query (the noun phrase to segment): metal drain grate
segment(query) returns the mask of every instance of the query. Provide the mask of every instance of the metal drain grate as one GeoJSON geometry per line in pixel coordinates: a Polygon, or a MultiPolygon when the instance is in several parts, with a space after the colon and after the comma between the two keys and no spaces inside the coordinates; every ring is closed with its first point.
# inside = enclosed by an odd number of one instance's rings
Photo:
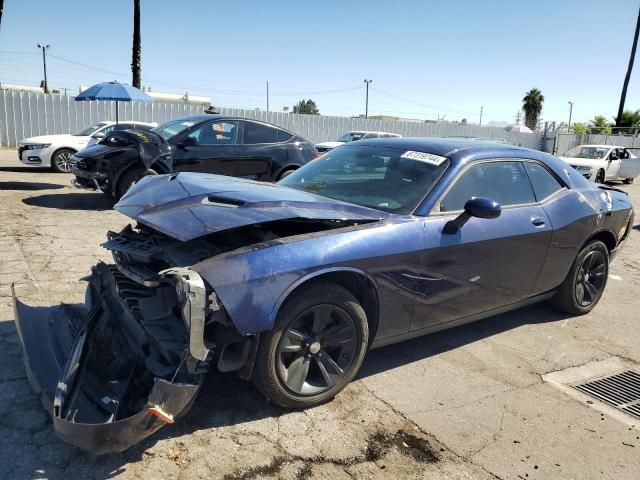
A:
{"type": "Polygon", "coordinates": [[[574,388],[590,396],[608,404],[621,411],[636,418],[640,419],[640,374],[631,370],[630,370],[595,380],[573,385],[574,388]]]}

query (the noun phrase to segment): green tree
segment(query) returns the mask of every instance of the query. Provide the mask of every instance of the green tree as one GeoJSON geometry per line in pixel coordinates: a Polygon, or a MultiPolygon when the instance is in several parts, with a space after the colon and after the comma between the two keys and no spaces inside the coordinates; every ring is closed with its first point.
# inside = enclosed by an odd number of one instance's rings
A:
{"type": "Polygon", "coordinates": [[[305,100],[304,99],[299,101],[296,105],[293,106],[293,113],[316,115],[320,113],[315,102],[311,99],[305,100]]]}
{"type": "Polygon", "coordinates": [[[572,124],[571,128],[571,132],[578,135],[585,135],[589,133],[589,129],[588,128],[585,124],[578,122],[576,122],[572,124]]]}
{"type": "Polygon", "coordinates": [[[596,115],[590,122],[589,129],[589,133],[594,134],[598,134],[609,135],[612,133],[612,129],[605,116],[601,115],[596,115]]]}
{"type": "Polygon", "coordinates": [[[132,70],[132,85],[137,88],[141,88],[141,45],[140,22],[140,0],[133,0],[134,5],[133,28],[132,60],[131,66],[132,70]]]}
{"type": "Polygon", "coordinates": [[[528,91],[523,99],[523,109],[525,113],[525,125],[532,130],[537,130],[538,120],[543,107],[544,98],[539,89],[533,88],[529,91],[528,91]]]}
{"type": "Polygon", "coordinates": [[[630,129],[640,129],[640,108],[639,110],[633,111],[628,110],[624,111],[621,118],[619,123],[617,117],[613,117],[616,122],[616,125],[622,127],[630,129]]]}

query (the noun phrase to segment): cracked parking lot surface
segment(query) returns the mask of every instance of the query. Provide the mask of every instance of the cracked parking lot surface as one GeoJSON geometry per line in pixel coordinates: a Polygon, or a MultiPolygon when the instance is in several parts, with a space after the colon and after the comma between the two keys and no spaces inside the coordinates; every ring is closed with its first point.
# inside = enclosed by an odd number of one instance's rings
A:
{"type": "MultiPolygon", "coordinates": [[[[369,353],[358,379],[330,404],[304,411],[288,411],[269,404],[251,385],[233,376],[211,373],[190,414],[126,452],[94,459],[55,438],[50,420],[27,383],[13,321],[10,285],[15,282],[17,294],[29,304],[81,303],[85,284],[78,281],[99,260],[109,260],[109,254],[99,246],[107,230],[123,228],[128,219],[113,211],[105,195],[71,189],[69,175],[15,168],[14,151],[0,149],[0,435],[0,478],[280,478],[301,479],[324,478],[640,478],[640,427],[624,425],[543,382],[540,375],[616,355],[634,364],[640,362],[639,298],[640,274],[640,230],[634,229],[623,252],[612,266],[612,276],[600,305],[588,316],[568,319],[543,304],[369,353]]],[[[640,186],[623,187],[640,206],[640,186]]]]}

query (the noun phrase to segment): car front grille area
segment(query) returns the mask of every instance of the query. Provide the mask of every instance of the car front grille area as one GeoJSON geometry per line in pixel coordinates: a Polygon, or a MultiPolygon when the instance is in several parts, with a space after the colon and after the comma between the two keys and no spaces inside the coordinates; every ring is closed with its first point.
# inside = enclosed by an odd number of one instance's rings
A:
{"type": "Polygon", "coordinates": [[[74,157],[74,164],[77,168],[85,170],[95,170],[95,163],[96,163],[94,158],[86,158],[74,157]]]}
{"type": "Polygon", "coordinates": [[[620,373],[574,385],[573,387],[581,392],[605,403],[635,418],[640,419],[640,373],[632,370],[628,370],[620,373]]]}

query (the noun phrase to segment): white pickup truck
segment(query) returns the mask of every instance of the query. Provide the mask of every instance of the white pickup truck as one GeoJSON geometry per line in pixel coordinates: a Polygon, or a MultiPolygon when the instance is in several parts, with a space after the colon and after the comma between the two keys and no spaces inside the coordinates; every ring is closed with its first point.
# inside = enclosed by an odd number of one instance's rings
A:
{"type": "Polygon", "coordinates": [[[570,165],[586,178],[597,183],[603,183],[607,181],[622,181],[626,184],[631,184],[640,174],[640,158],[633,153],[638,151],[639,149],[610,145],[580,145],[571,149],[564,154],[560,158],[570,165]]]}

